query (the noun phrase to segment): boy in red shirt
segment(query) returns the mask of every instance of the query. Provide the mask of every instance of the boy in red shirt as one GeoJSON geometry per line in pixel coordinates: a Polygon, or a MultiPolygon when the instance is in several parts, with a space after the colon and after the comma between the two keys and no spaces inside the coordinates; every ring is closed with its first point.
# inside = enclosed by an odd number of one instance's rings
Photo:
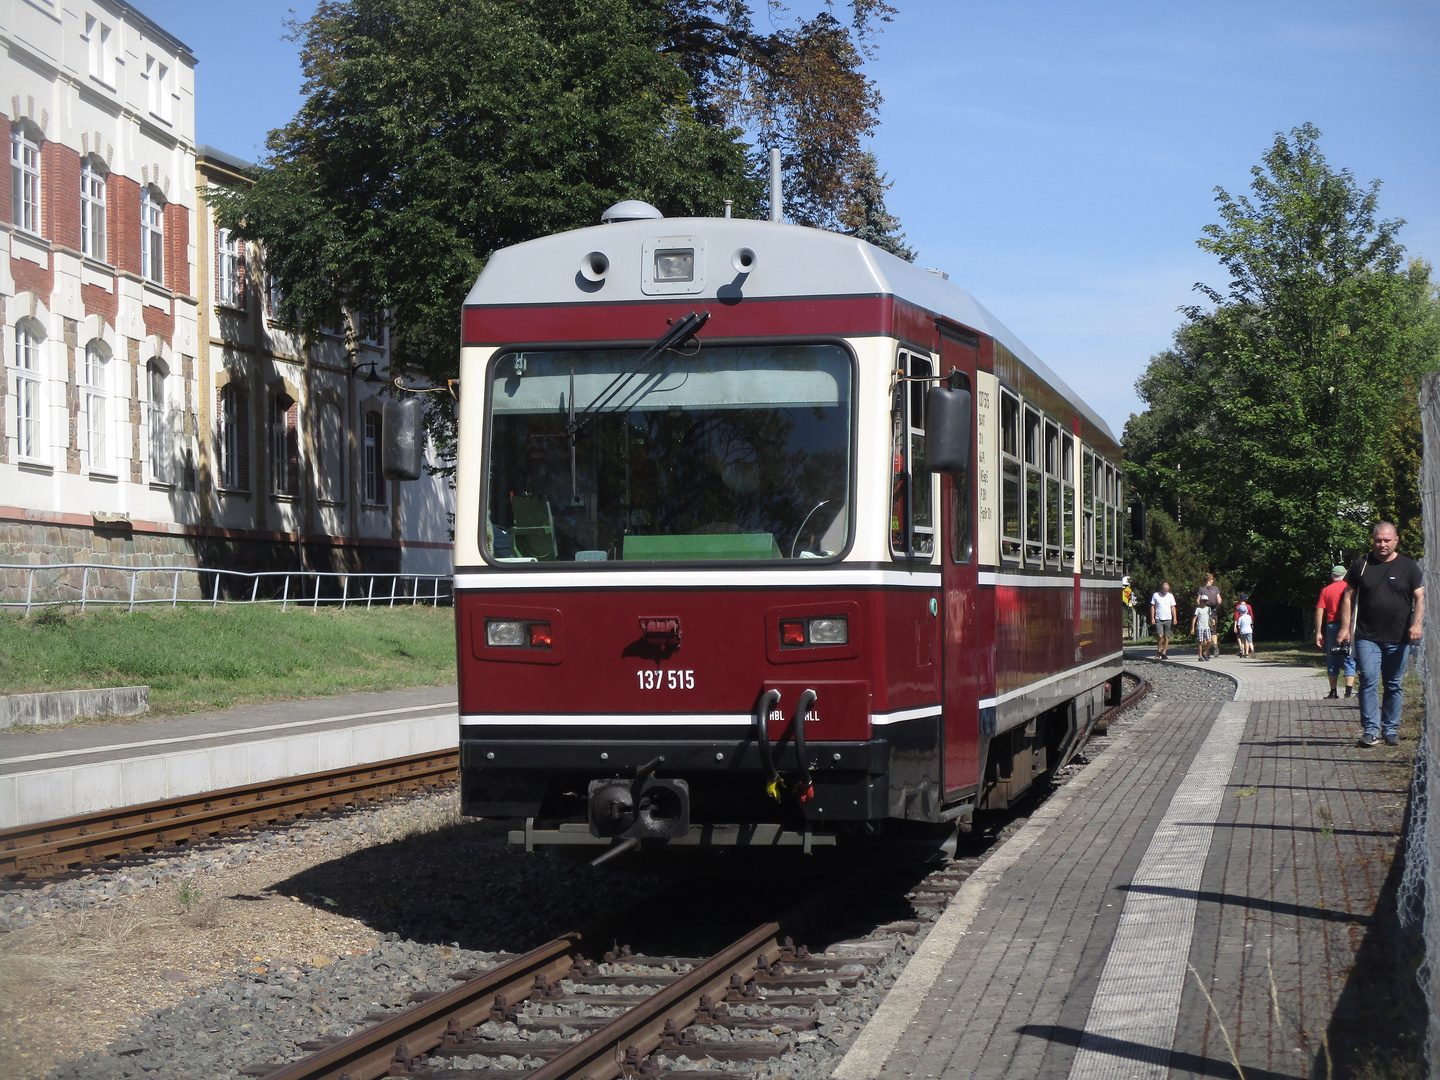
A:
{"type": "Polygon", "coordinates": [[[1337,685],[1339,673],[1343,663],[1345,677],[1345,698],[1352,697],[1356,673],[1355,661],[1351,649],[1337,649],[1336,637],[1340,628],[1338,622],[1341,599],[1345,591],[1344,578],[1347,572],[1344,566],[1337,565],[1332,567],[1332,582],[1321,591],[1315,611],[1315,624],[1316,646],[1327,651],[1327,670],[1330,688],[1326,699],[1338,699],[1337,685]]]}

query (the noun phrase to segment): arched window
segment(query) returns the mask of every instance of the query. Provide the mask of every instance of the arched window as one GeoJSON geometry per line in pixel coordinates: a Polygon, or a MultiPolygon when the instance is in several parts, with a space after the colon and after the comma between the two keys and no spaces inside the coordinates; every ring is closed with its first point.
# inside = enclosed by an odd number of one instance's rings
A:
{"type": "Polygon", "coordinates": [[[218,449],[220,480],[222,488],[243,491],[249,489],[248,396],[233,381],[220,388],[218,406],[218,449]]]}
{"type": "Polygon", "coordinates": [[[106,172],[103,165],[94,156],[84,158],[81,168],[80,214],[82,254],[103,263],[106,259],[106,172]]]}
{"type": "Polygon", "coordinates": [[[33,320],[26,319],[18,322],[15,328],[14,392],[16,401],[16,421],[17,453],[20,458],[36,461],[43,460],[44,374],[42,358],[43,333],[33,320]]]}
{"type": "Polygon", "coordinates": [[[381,446],[382,414],[377,410],[365,412],[363,422],[362,465],[363,469],[364,501],[372,505],[383,506],[387,500],[381,464],[381,446]]]}
{"type": "Polygon", "coordinates": [[[171,451],[166,412],[166,372],[158,361],[152,360],[147,365],[147,426],[149,442],[151,481],[158,483],[172,483],[171,451]]]}
{"type": "Polygon", "coordinates": [[[276,495],[298,496],[299,479],[298,406],[289,396],[282,392],[271,395],[268,422],[270,460],[271,492],[276,495]]]}
{"type": "Polygon", "coordinates": [[[146,186],[142,193],[141,220],[141,247],[142,277],[156,284],[164,285],[164,212],[163,197],[152,187],[146,186]]]}
{"type": "Polygon", "coordinates": [[[41,155],[39,142],[25,126],[16,126],[11,135],[12,191],[11,221],[14,226],[32,234],[39,235],[41,231],[41,155]]]}
{"type": "Polygon", "coordinates": [[[321,499],[333,503],[343,503],[345,499],[344,438],[345,433],[342,415],[339,406],[333,403],[325,403],[320,410],[320,426],[319,430],[321,454],[320,492],[321,499]]]}
{"type": "Polygon", "coordinates": [[[109,348],[102,342],[96,339],[86,346],[84,357],[83,384],[82,389],[86,448],[91,472],[112,473],[109,452],[108,394],[109,384],[109,348]]]}

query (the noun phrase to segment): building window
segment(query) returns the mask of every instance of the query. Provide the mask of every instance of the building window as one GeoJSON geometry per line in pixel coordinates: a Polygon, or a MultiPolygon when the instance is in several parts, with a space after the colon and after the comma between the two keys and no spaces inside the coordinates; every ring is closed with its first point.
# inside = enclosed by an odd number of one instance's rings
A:
{"type": "Polygon", "coordinates": [[[380,312],[369,310],[361,311],[358,321],[359,325],[359,336],[364,343],[383,347],[384,343],[385,327],[383,318],[380,312]]]}
{"type": "Polygon", "coordinates": [[[283,292],[275,275],[267,271],[265,277],[267,318],[272,322],[278,322],[280,317],[279,313],[283,300],[283,292]]]}
{"type": "Polygon", "coordinates": [[[43,387],[42,348],[43,338],[33,322],[27,320],[17,323],[15,331],[15,364],[16,428],[18,457],[40,461],[43,456],[43,387]]]}
{"type": "Polygon", "coordinates": [[[81,241],[83,254],[103,263],[106,259],[106,174],[102,166],[92,157],[87,157],[81,164],[81,241]]]}
{"type": "Polygon", "coordinates": [[[364,501],[372,505],[384,505],[386,501],[385,487],[381,466],[381,434],[382,416],[378,410],[365,413],[363,425],[363,453],[364,501]]]}
{"type": "Polygon", "coordinates": [[[165,371],[155,360],[147,365],[148,408],[147,425],[149,440],[151,482],[166,484],[171,482],[170,447],[166,410],[165,371]]]}
{"type": "Polygon", "coordinates": [[[85,38],[88,47],[89,75],[112,87],[114,83],[114,74],[109,41],[111,34],[111,27],[99,22],[95,17],[87,15],[85,21],[85,38]]]}
{"type": "Polygon", "coordinates": [[[149,112],[157,118],[168,123],[172,120],[171,105],[170,71],[167,65],[153,57],[147,56],[145,62],[145,77],[148,82],[149,112]]]}
{"type": "Polygon", "coordinates": [[[153,187],[145,187],[142,194],[141,219],[142,234],[141,239],[142,276],[150,282],[163,285],[163,260],[164,228],[163,199],[153,187]]]}
{"type": "Polygon", "coordinates": [[[92,341],[86,348],[84,356],[84,375],[82,391],[85,422],[86,446],[90,471],[108,473],[112,471],[109,458],[108,403],[109,351],[102,342],[92,341]]]}
{"type": "Polygon", "coordinates": [[[319,438],[321,467],[320,484],[320,495],[322,500],[336,504],[344,502],[345,476],[343,447],[345,434],[341,409],[333,403],[325,403],[320,410],[319,438]]]}
{"type": "Polygon", "coordinates": [[[244,307],[244,262],[241,252],[241,242],[227,228],[216,228],[216,301],[221,305],[239,309],[244,307]]]}
{"type": "Polygon", "coordinates": [[[233,490],[249,490],[248,449],[248,396],[236,388],[235,384],[228,383],[219,390],[218,414],[219,420],[218,440],[220,481],[222,488],[233,490]]]}
{"type": "Polygon", "coordinates": [[[286,394],[275,394],[270,399],[268,422],[269,448],[269,460],[272,494],[282,496],[294,496],[298,494],[299,478],[298,431],[298,405],[286,394]]]}
{"type": "Polygon", "coordinates": [[[41,177],[40,166],[41,158],[39,144],[23,127],[12,130],[11,145],[12,177],[12,198],[11,221],[16,227],[39,236],[41,229],[41,177]]]}

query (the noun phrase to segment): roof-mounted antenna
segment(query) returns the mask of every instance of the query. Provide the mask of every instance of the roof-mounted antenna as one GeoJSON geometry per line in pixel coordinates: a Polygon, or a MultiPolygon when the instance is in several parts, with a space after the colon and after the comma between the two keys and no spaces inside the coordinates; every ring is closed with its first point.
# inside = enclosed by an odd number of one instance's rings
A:
{"type": "Polygon", "coordinates": [[[772,147],[770,151],[770,208],[769,221],[779,223],[782,219],[781,153],[779,147],[772,147]]]}

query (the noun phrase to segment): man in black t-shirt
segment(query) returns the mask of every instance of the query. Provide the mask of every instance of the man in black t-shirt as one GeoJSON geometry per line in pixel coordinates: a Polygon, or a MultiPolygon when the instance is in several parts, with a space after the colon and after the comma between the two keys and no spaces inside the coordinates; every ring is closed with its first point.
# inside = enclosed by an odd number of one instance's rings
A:
{"type": "Polygon", "coordinates": [[[1402,684],[1410,645],[1420,640],[1423,625],[1424,593],[1422,574],[1416,562],[1397,552],[1398,534],[1394,525],[1383,521],[1372,530],[1372,553],[1352,564],[1345,577],[1346,587],[1340,606],[1337,643],[1343,645],[1351,638],[1352,612],[1356,612],[1354,620],[1354,653],[1360,681],[1360,707],[1363,730],[1359,743],[1362,747],[1373,747],[1382,733],[1387,745],[1397,745],[1402,702],[1402,684]],[[1378,707],[1377,688],[1382,680],[1385,688],[1383,709],[1378,707]]]}

